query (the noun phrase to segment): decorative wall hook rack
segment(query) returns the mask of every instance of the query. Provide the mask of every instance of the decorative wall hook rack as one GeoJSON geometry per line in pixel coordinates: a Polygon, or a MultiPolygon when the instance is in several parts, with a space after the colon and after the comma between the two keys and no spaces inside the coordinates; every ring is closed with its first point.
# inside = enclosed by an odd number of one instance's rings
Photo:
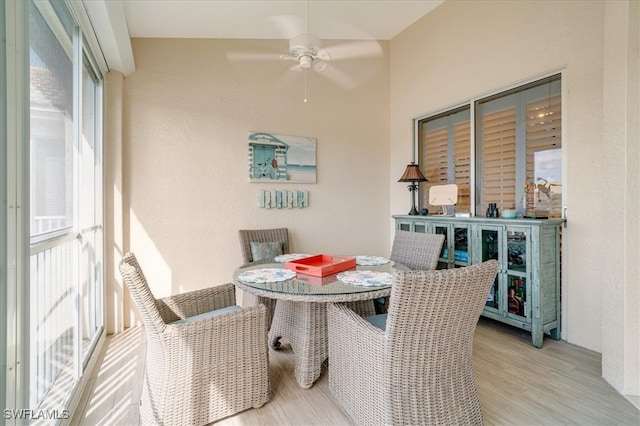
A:
{"type": "Polygon", "coordinates": [[[260,208],[272,209],[297,208],[303,208],[308,207],[309,198],[308,191],[293,191],[271,190],[260,190],[258,203],[260,208]]]}

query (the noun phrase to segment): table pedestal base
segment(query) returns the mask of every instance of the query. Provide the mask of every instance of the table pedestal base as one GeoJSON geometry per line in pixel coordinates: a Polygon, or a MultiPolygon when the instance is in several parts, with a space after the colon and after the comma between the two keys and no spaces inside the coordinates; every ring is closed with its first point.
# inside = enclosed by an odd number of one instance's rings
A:
{"type": "MultiPolygon", "coordinates": [[[[322,364],[328,357],[328,335],[326,302],[305,302],[299,301],[277,300],[274,316],[269,333],[269,343],[270,347],[277,350],[280,346],[280,340],[283,336],[289,340],[295,357],[295,366],[294,375],[299,385],[304,389],[309,389],[320,376],[322,364]]],[[[375,310],[372,299],[345,303],[357,313],[364,316],[375,315],[375,310]]]]}
{"type": "Polygon", "coordinates": [[[274,317],[269,334],[269,345],[276,350],[280,344],[279,339],[284,336],[289,340],[295,357],[295,367],[294,376],[301,387],[306,389],[311,387],[320,376],[322,363],[326,360],[328,355],[326,302],[298,302],[283,300],[277,300],[274,317]]]}

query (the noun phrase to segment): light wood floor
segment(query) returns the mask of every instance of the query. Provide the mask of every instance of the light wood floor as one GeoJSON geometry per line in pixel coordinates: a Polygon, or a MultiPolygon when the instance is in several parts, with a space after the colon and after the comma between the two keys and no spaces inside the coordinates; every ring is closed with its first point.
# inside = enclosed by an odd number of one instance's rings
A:
{"type": "MultiPolygon", "coordinates": [[[[554,341],[546,337],[542,349],[532,347],[528,334],[482,319],[477,328],[474,344],[474,365],[479,393],[486,425],[640,425],[640,411],[618,393],[601,378],[601,359],[599,354],[577,347],[562,341],[554,341]]],[[[145,346],[144,328],[136,327],[110,338],[100,367],[90,380],[90,384],[72,420],[72,424],[87,425],[137,425],[145,346]]],[[[299,388],[293,377],[293,358],[290,348],[287,344],[281,351],[270,351],[270,367],[272,399],[259,410],[251,409],[220,421],[219,425],[349,425],[350,420],[333,400],[328,389],[328,378],[326,367],[317,383],[309,391],[299,388]]]]}

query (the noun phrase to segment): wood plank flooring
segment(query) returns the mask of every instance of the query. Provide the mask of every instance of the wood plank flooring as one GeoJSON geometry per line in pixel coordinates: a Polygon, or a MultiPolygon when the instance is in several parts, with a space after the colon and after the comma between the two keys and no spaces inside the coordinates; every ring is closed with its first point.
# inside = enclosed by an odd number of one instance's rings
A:
{"type": "MultiPolygon", "coordinates": [[[[640,425],[640,411],[617,392],[601,378],[601,359],[599,354],[575,346],[562,341],[554,341],[546,336],[542,349],[532,347],[529,334],[481,318],[476,331],[474,346],[474,365],[479,393],[486,425],[640,425]]],[[[137,327],[109,338],[100,367],[90,379],[89,385],[71,422],[75,425],[137,425],[145,346],[144,328],[137,327]]],[[[326,365],[318,382],[309,390],[302,390],[293,379],[293,356],[289,346],[285,344],[283,349],[270,352],[270,372],[272,399],[259,410],[250,409],[216,423],[225,426],[256,425],[347,425],[352,424],[333,399],[329,391],[326,365]]]]}

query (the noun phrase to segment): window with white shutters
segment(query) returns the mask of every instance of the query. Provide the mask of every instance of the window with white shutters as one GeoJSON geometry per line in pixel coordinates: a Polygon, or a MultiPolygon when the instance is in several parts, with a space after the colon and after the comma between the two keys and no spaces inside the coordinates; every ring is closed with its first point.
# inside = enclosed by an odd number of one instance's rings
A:
{"type": "Polygon", "coordinates": [[[440,208],[427,205],[428,191],[431,186],[455,183],[458,187],[458,202],[455,207],[455,212],[471,212],[478,216],[484,216],[489,203],[495,203],[500,210],[516,208],[520,216],[545,217],[561,217],[562,209],[561,75],[556,75],[506,91],[436,115],[416,119],[419,165],[428,182],[420,186],[420,205],[436,213],[440,208]],[[473,108],[474,123],[470,119],[473,108]],[[472,124],[475,131],[472,138],[472,124]]]}
{"type": "Polygon", "coordinates": [[[519,214],[526,217],[561,217],[562,146],[561,141],[561,99],[560,76],[556,75],[476,102],[476,171],[475,175],[476,195],[476,214],[483,214],[489,203],[496,203],[499,210],[516,208],[519,214]]]}
{"type": "Polygon", "coordinates": [[[421,170],[428,180],[426,184],[421,185],[421,204],[433,212],[442,210],[440,206],[432,206],[428,204],[428,191],[432,185],[458,184],[458,201],[456,205],[456,211],[470,211],[470,111],[469,106],[423,120],[418,123],[420,137],[420,160],[421,170]]]}

